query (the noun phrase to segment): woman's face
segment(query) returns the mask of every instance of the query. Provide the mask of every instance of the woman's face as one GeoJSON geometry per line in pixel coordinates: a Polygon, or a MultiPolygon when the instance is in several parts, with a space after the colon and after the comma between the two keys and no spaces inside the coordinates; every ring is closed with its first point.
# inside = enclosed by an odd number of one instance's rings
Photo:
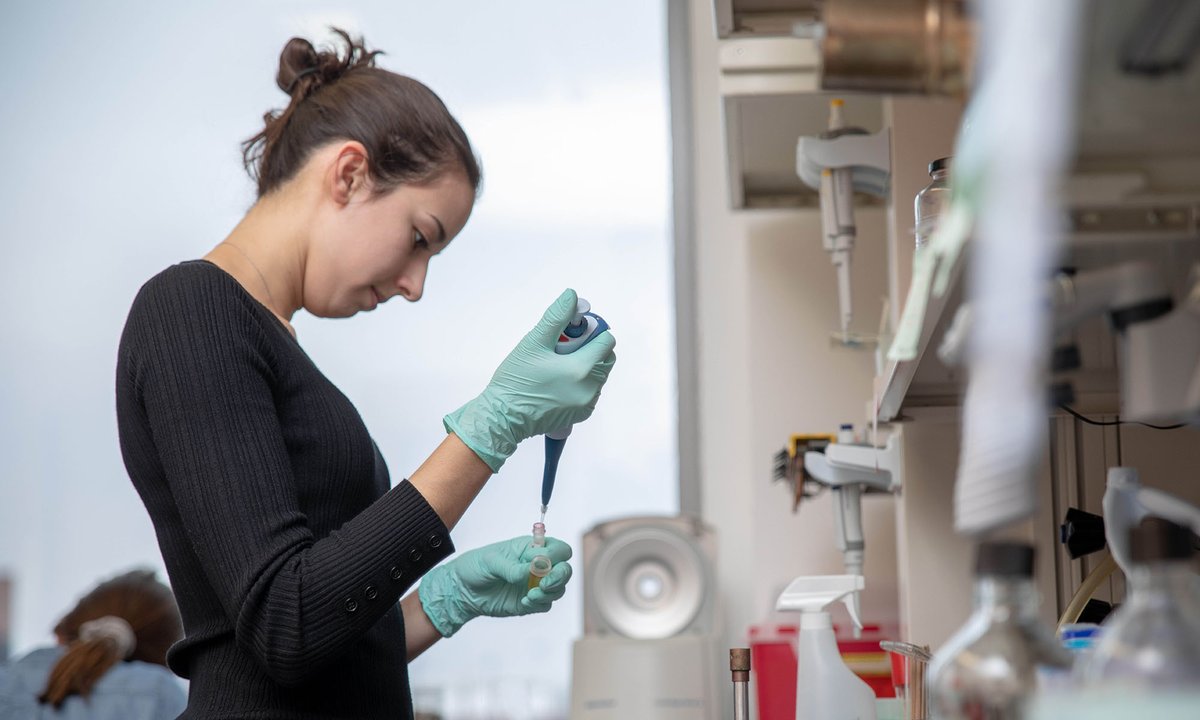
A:
{"type": "Polygon", "coordinates": [[[456,168],[422,184],[402,185],[381,195],[374,195],[369,179],[364,178],[356,188],[350,183],[343,201],[331,203],[328,211],[319,215],[308,252],[303,289],[303,306],[312,314],[323,317],[349,317],[361,311],[369,311],[397,295],[413,303],[422,297],[430,259],[445,248],[467,223],[476,196],[464,172],[456,168]]]}

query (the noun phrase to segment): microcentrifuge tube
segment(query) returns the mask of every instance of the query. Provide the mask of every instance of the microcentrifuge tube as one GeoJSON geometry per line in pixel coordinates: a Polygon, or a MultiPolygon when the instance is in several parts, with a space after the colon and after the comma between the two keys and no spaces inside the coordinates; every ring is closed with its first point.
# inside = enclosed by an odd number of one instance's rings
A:
{"type": "Polygon", "coordinates": [[[549,557],[544,555],[537,555],[532,560],[530,564],[529,578],[527,588],[531,590],[539,585],[542,578],[546,577],[552,568],[552,563],[549,557]]]}
{"type": "MultiPolygon", "coordinates": [[[[549,574],[552,567],[552,563],[549,557],[543,554],[537,554],[531,561],[527,589],[532,589],[538,586],[542,578],[549,574]]],[[[545,526],[543,522],[538,522],[533,525],[532,532],[532,547],[541,548],[545,546],[545,526]]]]}

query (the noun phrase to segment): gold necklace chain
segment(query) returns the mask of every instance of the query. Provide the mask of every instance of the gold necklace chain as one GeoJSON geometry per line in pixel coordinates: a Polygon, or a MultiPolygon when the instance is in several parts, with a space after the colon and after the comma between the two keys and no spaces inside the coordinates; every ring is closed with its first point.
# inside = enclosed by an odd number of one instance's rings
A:
{"type": "Polygon", "coordinates": [[[238,246],[227,241],[223,241],[219,244],[227,245],[236,250],[255,270],[259,277],[267,294],[271,304],[269,308],[273,315],[283,322],[289,331],[295,336],[295,332],[290,322],[275,310],[276,302],[273,297],[269,284],[261,270],[248,254],[238,246]]]}

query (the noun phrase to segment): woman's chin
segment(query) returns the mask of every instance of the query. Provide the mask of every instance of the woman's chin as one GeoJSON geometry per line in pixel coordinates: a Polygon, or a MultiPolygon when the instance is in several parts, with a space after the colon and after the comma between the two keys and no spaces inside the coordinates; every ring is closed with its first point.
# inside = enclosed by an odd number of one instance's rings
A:
{"type": "Polygon", "coordinates": [[[304,306],[304,308],[309,314],[319,318],[332,319],[339,319],[348,318],[368,309],[350,302],[332,304],[321,306],[304,306]]]}

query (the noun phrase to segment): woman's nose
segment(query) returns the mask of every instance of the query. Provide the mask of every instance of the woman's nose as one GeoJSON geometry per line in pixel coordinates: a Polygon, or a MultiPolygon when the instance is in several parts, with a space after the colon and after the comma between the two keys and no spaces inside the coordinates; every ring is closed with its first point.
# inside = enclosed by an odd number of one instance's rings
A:
{"type": "Polygon", "coordinates": [[[400,277],[397,286],[400,294],[410,302],[416,302],[421,299],[427,272],[427,262],[413,262],[400,277]]]}

